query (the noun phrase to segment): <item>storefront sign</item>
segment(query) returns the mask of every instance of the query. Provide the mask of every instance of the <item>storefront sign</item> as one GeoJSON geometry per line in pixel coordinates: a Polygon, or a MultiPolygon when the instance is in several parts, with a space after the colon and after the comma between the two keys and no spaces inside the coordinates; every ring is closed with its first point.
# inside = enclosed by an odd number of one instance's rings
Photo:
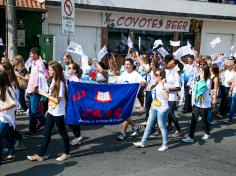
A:
{"type": "Polygon", "coordinates": [[[127,14],[109,13],[105,13],[104,16],[104,24],[108,27],[121,28],[125,28],[143,30],[165,31],[174,31],[185,32],[189,32],[190,24],[190,20],[188,19],[184,19],[167,17],[163,17],[155,15],[147,15],[127,14]]]}
{"type": "Polygon", "coordinates": [[[62,18],[62,34],[70,35],[74,35],[74,19],[75,9],[75,5],[74,0],[62,0],[61,2],[62,18]]]}

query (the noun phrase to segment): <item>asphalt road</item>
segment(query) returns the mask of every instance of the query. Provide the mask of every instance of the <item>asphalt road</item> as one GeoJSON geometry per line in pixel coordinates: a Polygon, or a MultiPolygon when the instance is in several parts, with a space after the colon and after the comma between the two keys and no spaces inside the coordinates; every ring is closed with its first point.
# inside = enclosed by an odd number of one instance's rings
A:
{"type": "MultiPolygon", "coordinates": [[[[82,135],[84,138],[82,144],[71,148],[71,154],[72,158],[64,162],[58,162],[54,159],[62,152],[62,142],[55,127],[53,135],[47,154],[47,159],[41,162],[33,162],[26,159],[26,156],[37,152],[42,141],[42,130],[38,135],[31,137],[24,137],[24,146],[17,148],[17,160],[6,163],[0,166],[0,175],[13,176],[51,176],[55,175],[64,176],[151,176],[206,176],[236,176],[236,121],[231,125],[226,125],[220,120],[214,120],[211,134],[212,138],[206,143],[202,142],[200,138],[203,134],[201,131],[201,122],[198,123],[198,129],[196,134],[195,143],[191,144],[186,144],[181,142],[181,138],[171,138],[171,131],[169,137],[169,150],[162,152],[157,151],[161,144],[161,137],[153,138],[149,139],[147,147],[143,148],[136,148],[132,143],[141,140],[142,132],[139,137],[135,138],[130,137],[123,142],[118,141],[115,139],[120,126],[90,127],[82,127],[82,135]]],[[[187,134],[189,127],[189,121],[191,114],[177,114],[182,130],[187,134]]],[[[26,117],[17,117],[17,128],[24,134],[27,130],[27,124],[28,122],[26,117]]],[[[143,117],[135,115],[133,118],[140,122],[143,117]]],[[[68,128],[70,139],[74,138],[71,132],[68,128]]]]}

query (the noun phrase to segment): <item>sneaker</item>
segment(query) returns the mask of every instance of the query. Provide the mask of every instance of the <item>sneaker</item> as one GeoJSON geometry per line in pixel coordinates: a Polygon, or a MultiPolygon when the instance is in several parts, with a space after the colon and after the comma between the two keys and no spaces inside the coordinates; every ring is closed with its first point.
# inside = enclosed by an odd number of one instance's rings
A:
{"type": "Polygon", "coordinates": [[[56,159],[56,161],[63,161],[69,159],[70,159],[70,154],[62,154],[61,156],[56,159]]]}
{"type": "Polygon", "coordinates": [[[125,140],[123,139],[127,138],[127,136],[125,132],[121,132],[117,137],[116,139],[119,140],[125,140]]]}
{"type": "Polygon", "coordinates": [[[188,137],[185,138],[181,140],[184,142],[189,143],[193,143],[194,141],[192,138],[188,137]]]}
{"type": "Polygon", "coordinates": [[[74,146],[75,145],[81,144],[81,142],[83,138],[81,135],[80,137],[76,138],[73,139],[70,143],[70,145],[74,146]]]}
{"type": "Polygon", "coordinates": [[[133,137],[137,135],[141,129],[141,126],[138,124],[133,127],[133,131],[131,135],[133,137]]]}
{"type": "Polygon", "coordinates": [[[169,148],[165,145],[163,145],[157,150],[161,152],[168,150],[167,149],[169,148]]]}
{"type": "Polygon", "coordinates": [[[28,159],[32,161],[43,161],[44,160],[43,157],[38,156],[40,155],[34,154],[36,155],[27,156],[27,160],[28,159]]]}
{"type": "Polygon", "coordinates": [[[173,134],[172,135],[173,138],[182,136],[182,132],[181,131],[177,131],[173,134]]]}
{"type": "Polygon", "coordinates": [[[159,131],[155,131],[152,135],[149,136],[152,138],[154,138],[159,136],[160,134],[160,132],[159,131]]]}
{"type": "Polygon", "coordinates": [[[5,161],[11,161],[16,159],[16,155],[9,155],[5,157],[4,160],[5,161]]]}
{"type": "Polygon", "coordinates": [[[205,141],[209,139],[210,137],[210,135],[206,134],[204,134],[204,135],[201,139],[205,141]]]}
{"type": "Polygon", "coordinates": [[[133,143],[136,147],[144,148],[146,146],[141,142],[137,142],[133,143]]]}
{"type": "Polygon", "coordinates": [[[200,117],[199,115],[198,121],[201,121],[202,119],[201,115],[200,117]]]}

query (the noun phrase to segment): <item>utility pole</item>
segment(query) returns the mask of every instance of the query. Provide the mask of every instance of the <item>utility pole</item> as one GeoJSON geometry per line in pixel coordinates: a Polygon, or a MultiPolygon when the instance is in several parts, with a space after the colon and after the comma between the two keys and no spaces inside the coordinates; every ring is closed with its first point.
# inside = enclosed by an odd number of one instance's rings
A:
{"type": "Polygon", "coordinates": [[[16,0],[6,0],[6,6],[5,10],[6,14],[6,30],[7,34],[6,45],[6,49],[8,56],[9,59],[13,59],[16,54],[17,50],[16,30],[16,0]]]}

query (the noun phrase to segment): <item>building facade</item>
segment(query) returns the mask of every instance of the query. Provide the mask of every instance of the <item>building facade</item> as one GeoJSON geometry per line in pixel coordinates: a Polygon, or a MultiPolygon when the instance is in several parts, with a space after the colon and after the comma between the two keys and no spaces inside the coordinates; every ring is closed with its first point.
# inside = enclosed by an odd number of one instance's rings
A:
{"type": "MultiPolygon", "coordinates": [[[[75,6],[75,35],[70,37],[70,40],[79,43],[83,48],[84,53],[90,57],[95,57],[103,45],[107,45],[110,51],[114,53],[123,54],[127,53],[126,38],[130,36],[136,48],[143,52],[150,53],[154,41],[161,38],[167,51],[173,51],[177,49],[170,46],[169,41],[181,41],[181,45],[186,45],[187,41],[202,55],[210,55],[216,52],[225,53],[231,53],[230,49],[232,45],[236,45],[235,33],[236,25],[236,5],[185,0],[132,0],[128,1],[122,0],[118,1],[114,0],[92,0],[88,1],[84,0],[77,0],[75,6]],[[217,37],[221,37],[221,43],[212,48],[210,44],[217,37]]],[[[54,34],[54,46],[55,59],[59,59],[63,56],[68,44],[68,36],[61,34],[61,5],[59,0],[46,1],[47,17],[43,24],[43,34],[54,34]]]]}

